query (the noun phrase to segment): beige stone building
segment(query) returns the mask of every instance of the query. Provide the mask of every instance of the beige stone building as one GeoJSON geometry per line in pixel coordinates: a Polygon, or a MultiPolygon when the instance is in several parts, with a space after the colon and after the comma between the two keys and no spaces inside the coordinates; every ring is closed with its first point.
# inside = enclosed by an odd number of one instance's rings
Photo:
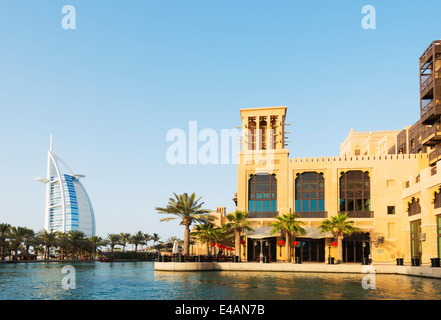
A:
{"type": "Polygon", "coordinates": [[[244,109],[240,110],[242,129],[242,146],[239,156],[237,193],[234,200],[239,210],[248,212],[255,232],[246,232],[243,236],[242,260],[255,261],[261,259],[261,255],[272,261],[281,261],[285,259],[285,245],[293,245],[292,260],[295,256],[303,262],[326,262],[328,257],[337,257],[337,249],[331,245],[335,240],[331,234],[322,234],[318,227],[323,220],[345,212],[362,232],[345,237],[343,241],[343,262],[359,263],[364,260],[376,263],[397,263],[396,258],[403,258],[405,263],[416,263],[429,264],[432,258],[441,258],[441,168],[437,169],[441,153],[441,44],[435,40],[420,58],[421,74],[421,118],[413,125],[400,130],[363,132],[350,131],[349,136],[340,144],[340,157],[290,158],[285,142],[287,106],[244,109]],[[305,223],[306,234],[297,236],[295,245],[278,243],[283,239],[280,234],[271,234],[269,225],[276,216],[285,213],[296,213],[299,219],[305,223]]]}

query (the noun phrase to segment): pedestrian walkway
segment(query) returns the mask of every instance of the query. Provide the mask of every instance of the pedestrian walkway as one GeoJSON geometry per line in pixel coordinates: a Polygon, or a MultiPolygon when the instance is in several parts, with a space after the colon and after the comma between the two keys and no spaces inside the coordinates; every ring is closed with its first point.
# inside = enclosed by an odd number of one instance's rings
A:
{"type": "Polygon", "coordinates": [[[248,262],[235,263],[229,262],[204,262],[200,263],[196,262],[155,262],[154,267],[155,271],[174,271],[178,272],[185,271],[252,271],[267,272],[271,271],[278,272],[303,272],[326,273],[364,273],[389,274],[397,274],[437,278],[441,278],[441,268],[437,268],[426,266],[399,266],[391,264],[374,264],[370,265],[352,264],[336,264],[314,263],[304,263],[300,264],[290,263],[270,263],[248,262]]]}

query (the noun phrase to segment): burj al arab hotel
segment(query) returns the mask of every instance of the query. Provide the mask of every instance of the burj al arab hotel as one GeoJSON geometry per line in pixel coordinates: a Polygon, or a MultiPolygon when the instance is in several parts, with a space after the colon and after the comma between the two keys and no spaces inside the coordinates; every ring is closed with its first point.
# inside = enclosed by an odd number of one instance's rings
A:
{"type": "Polygon", "coordinates": [[[50,140],[50,147],[48,152],[47,169],[47,174],[46,178],[38,177],[33,179],[46,184],[45,224],[44,229],[48,231],[58,231],[62,232],[77,231],[83,231],[86,237],[95,236],[96,231],[94,211],[88,195],[80,179],[86,176],[73,173],[71,169],[56,155],[52,152],[52,134],[50,140]]]}

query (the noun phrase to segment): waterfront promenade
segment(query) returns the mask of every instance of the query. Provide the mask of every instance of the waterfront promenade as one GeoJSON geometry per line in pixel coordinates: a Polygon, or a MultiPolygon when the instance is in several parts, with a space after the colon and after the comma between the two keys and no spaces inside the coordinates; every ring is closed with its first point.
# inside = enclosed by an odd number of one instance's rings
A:
{"type": "Polygon", "coordinates": [[[437,278],[441,279],[441,268],[425,266],[401,266],[390,264],[374,264],[370,265],[352,264],[339,264],[307,263],[298,264],[290,263],[270,263],[248,262],[235,263],[229,262],[155,262],[154,267],[154,271],[174,271],[178,272],[189,271],[238,271],[289,272],[300,272],[323,273],[362,273],[366,274],[374,271],[377,274],[394,274],[437,278]]]}

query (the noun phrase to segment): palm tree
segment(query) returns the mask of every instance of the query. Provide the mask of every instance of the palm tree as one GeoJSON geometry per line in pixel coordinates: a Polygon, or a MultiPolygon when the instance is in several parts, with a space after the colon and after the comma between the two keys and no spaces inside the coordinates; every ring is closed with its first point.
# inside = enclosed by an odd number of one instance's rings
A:
{"type": "Polygon", "coordinates": [[[17,260],[18,256],[18,251],[19,247],[22,243],[23,242],[26,235],[28,229],[25,227],[10,227],[8,234],[8,238],[10,239],[13,250],[14,248],[15,254],[15,259],[13,260],[17,260]]]}
{"type": "Polygon", "coordinates": [[[155,251],[156,250],[155,247],[156,242],[159,241],[160,237],[157,233],[153,233],[152,239],[153,243],[153,247],[155,251]]]}
{"type": "Polygon", "coordinates": [[[130,239],[129,243],[135,245],[135,252],[137,252],[137,248],[139,244],[140,245],[145,244],[144,238],[144,234],[140,231],[138,231],[138,232],[130,237],[130,239]]]}
{"type": "Polygon", "coordinates": [[[119,234],[120,238],[120,242],[123,247],[123,252],[125,252],[125,247],[127,243],[129,243],[131,235],[129,234],[131,233],[121,233],[119,234]]]}
{"type": "Polygon", "coordinates": [[[342,242],[344,235],[348,235],[361,230],[353,226],[354,222],[346,220],[348,219],[347,214],[338,214],[330,218],[332,219],[327,219],[323,220],[320,226],[321,232],[331,232],[337,238],[338,242],[338,263],[341,263],[343,259],[342,242]]]}
{"type": "Polygon", "coordinates": [[[96,255],[97,249],[101,246],[107,245],[105,244],[108,243],[101,238],[102,237],[97,236],[93,236],[86,239],[90,243],[91,249],[91,251],[93,259],[96,259],[96,255]]]}
{"type": "Polygon", "coordinates": [[[35,234],[34,230],[26,228],[25,229],[25,234],[23,240],[23,244],[25,248],[26,254],[26,259],[28,259],[29,255],[29,248],[31,245],[35,245],[36,241],[35,234]]]}
{"type": "Polygon", "coordinates": [[[210,223],[202,223],[197,225],[192,229],[191,236],[195,237],[198,241],[206,245],[206,254],[209,255],[210,242],[214,242],[217,241],[222,230],[221,228],[214,226],[214,224],[210,223]]]}
{"type": "Polygon", "coordinates": [[[87,239],[89,238],[83,238],[83,241],[80,242],[79,247],[79,255],[78,255],[81,260],[84,256],[88,256],[89,260],[92,255],[93,255],[93,251],[94,249],[91,242],[87,239]]]}
{"type": "Polygon", "coordinates": [[[111,252],[113,255],[114,247],[114,246],[120,244],[121,238],[122,237],[118,234],[108,234],[107,237],[108,244],[109,244],[111,248],[111,252]]]}
{"type": "Polygon", "coordinates": [[[36,256],[38,256],[39,253],[42,252],[44,253],[44,247],[43,249],[40,245],[36,244],[33,249],[36,256]]]}
{"type": "Polygon", "coordinates": [[[229,222],[224,225],[224,229],[227,231],[232,230],[234,231],[235,245],[235,255],[241,259],[241,234],[243,230],[251,231],[255,231],[249,226],[251,222],[247,219],[248,213],[246,212],[236,210],[235,212],[227,215],[227,218],[229,222]]]}
{"type": "Polygon", "coordinates": [[[153,240],[153,238],[150,234],[146,233],[145,235],[144,233],[144,239],[146,246],[146,252],[147,250],[148,242],[152,240],[153,240]]]}
{"type": "Polygon", "coordinates": [[[11,227],[11,225],[6,223],[1,223],[0,226],[0,260],[4,260],[5,255],[6,241],[8,233],[11,227]]]}
{"type": "Polygon", "coordinates": [[[43,230],[39,232],[38,231],[37,236],[42,244],[46,247],[46,260],[49,260],[50,252],[51,247],[57,243],[57,240],[58,232],[54,231],[51,231],[43,230]]]}
{"type": "Polygon", "coordinates": [[[291,213],[286,213],[288,214],[279,215],[275,217],[275,222],[269,223],[273,228],[270,233],[273,234],[280,231],[285,233],[285,250],[286,262],[289,262],[291,254],[290,252],[291,244],[294,240],[296,234],[305,234],[306,230],[301,226],[304,222],[296,220],[298,217],[298,215],[291,213]]]}
{"type": "Polygon", "coordinates": [[[64,260],[64,257],[67,253],[71,246],[68,234],[63,232],[59,232],[57,239],[57,246],[59,247],[60,251],[60,255],[62,260],[64,260]]]}
{"type": "Polygon", "coordinates": [[[155,246],[155,244],[158,240],[159,242],[160,237],[157,233],[153,233],[152,239],[153,241],[153,246],[155,246]]]}
{"type": "Polygon", "coordinates": [[[79,249],[82,249],[86,242],[84,232],[80,231],[76,231],[72,230],[67,233],[71,248],[72,260],[76,259],[77,253],[79,249]]]}
{"type": "Polygon", "coordinates": [[[174,193],[175,199],[169,198],[168,206],[164,208],[158,207],[155,209],[161,214],[168,214],[175,215],[175,217],[170,217],[161,219],[160,221],[168,221],[180,218],[181,220],[180,225],[183,225],[185,227],[184,236],[184,249],[183,253],[185,257],[189,254],[190,240],[190,225],[195,222],[203,223],[211,220],[209,216],[210,210],[202,209],[203,202],[199,203],[202,197],[196,198],[196,194],[192,193],[189,197],[187,193],[180,195],[174,193]]]}

